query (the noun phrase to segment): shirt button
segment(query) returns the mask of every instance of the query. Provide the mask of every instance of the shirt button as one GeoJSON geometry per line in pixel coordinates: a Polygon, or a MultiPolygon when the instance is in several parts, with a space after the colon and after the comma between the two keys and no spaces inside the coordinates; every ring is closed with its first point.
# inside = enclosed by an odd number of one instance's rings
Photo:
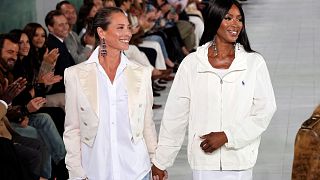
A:
{"type": "Polygon", "coordinates": [[[82,123],[86,126],[87,126],[87,123],[85,122],[82,123]]]}
{"type": "Polygon", "coordinates": [[[84,108],[82,107],[79,108],[81,109],[79,110],[84,111],[84,108]]]}
{"type": "Polygon", "coordinates": [[[89,138],[87,137],[85,137],[85,140],[89,141],[89,138]]]}

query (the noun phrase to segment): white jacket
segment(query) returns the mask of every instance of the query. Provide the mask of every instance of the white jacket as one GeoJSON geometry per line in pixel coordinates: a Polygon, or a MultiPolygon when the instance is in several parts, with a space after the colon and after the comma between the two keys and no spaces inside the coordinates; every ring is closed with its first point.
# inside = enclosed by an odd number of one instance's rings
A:
{"type": "Polygon", "coordinates": [[[196,49],[197,51],[187,56],[182,62],[176,75],[168,97],[160,130],[158,145],[153,163],[160,169],[166,169],[172,165],[181,146],[188,126],[188,160],[192,169],[197,170],[245,170],[253,167],[257,158],[261,135],[266,129],[276,109],[275,97],[266,64],[262,56],[257,53],[247,53],[240,44],[236,47],[235,58],[229,69],[229,73],[220,78],[209,63],[207,55],[210,42],[196,49]],[[212,153],[204,153],[200,147],[201,140],[200,136],[213,132],[218,132],[224,130],[228,139],[228,143],[212,153]]]}

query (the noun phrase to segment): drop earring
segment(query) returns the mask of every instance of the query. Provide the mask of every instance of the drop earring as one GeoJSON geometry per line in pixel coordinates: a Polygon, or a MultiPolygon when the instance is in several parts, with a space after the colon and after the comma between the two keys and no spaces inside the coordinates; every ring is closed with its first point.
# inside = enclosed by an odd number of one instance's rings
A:
{"type": "Polygon", "coordinates": [[[215,37],[214,37],[212,45],[214,53],[214,57],[216,57],[218,54],[217,45],[216,47],[215,37]]]}
{"type": "Polygon", "coordinates": [[[107,55],[107,52],[105,40],[103,37],[101,41],[100,54],[103,58],[104,57],[107,55]]]}

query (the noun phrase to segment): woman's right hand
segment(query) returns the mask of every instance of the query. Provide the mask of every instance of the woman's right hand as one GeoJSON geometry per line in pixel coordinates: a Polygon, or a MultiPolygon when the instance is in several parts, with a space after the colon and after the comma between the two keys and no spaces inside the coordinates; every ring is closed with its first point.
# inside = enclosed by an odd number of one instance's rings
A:
{"type": "Polygon", "coordinates": [[[43,60],[48,63],[51,64],[55,64],[57,59],[59,55],[59,51],[58,48],[55,48],[53,49],[49,52],[47,48],[46,51],[43,57],[43,60]]]}
{"type": "Polygon", "coordinates": [[[166,170],[161,170],[154,165],[153,165],[151,169],[152,173],[152,179],[155,180],[167,180],[168,178],[168,174],[166,170]]]}

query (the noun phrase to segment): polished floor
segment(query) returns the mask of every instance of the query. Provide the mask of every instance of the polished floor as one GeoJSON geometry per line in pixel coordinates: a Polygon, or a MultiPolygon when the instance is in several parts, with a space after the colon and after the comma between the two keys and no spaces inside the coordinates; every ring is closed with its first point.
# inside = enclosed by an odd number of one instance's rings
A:
{"type": "MultiPolygon", "coordinates": [[[[257,162],[253,170],[253,174],[254,180],[287,180],[291,179],[291,173],[293,157],[293,152],[295,136],[303,121],[307,119],[311,114],[313,110],[320,101],[320,5],[320,1],[316,0],[248,0],[242,3],[246,18],[246,26],[248,35],[253,49],[259,52],[263,55],[267,62],[274,88],[278,108],[266,132],[262,135],[262,139],[257,162]]],[[[174,166],[168,169],[170,180],[192,180],[191,171],[186,158],[186,140],[175,162],[174,166]]],[[[155,120],[158,129],[162,118],[163,108],[154,111],[155,120]]],[[[161,92],[161,97],[154,98],[156,102],[164,104],[169,90],[164,91],[166,92],[161,92]]]]}

